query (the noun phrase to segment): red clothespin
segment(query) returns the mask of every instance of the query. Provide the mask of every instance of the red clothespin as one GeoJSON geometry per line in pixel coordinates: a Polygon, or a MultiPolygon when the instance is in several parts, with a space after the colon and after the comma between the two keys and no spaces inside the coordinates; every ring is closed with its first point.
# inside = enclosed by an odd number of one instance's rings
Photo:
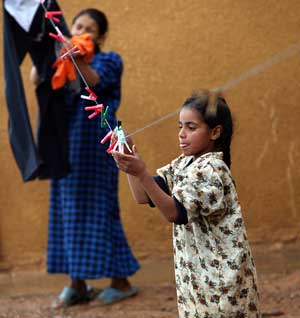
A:
{"type": "Polygon", "coordinates": [[[116,139],[109,147],[107,150],[107,154],[108,152],[109,154],[114,150],[117,145],[118,140],[116,139]]]}
{"type": "Polygon", "coordinates": [[[91,119],[100,114],[100,113],[104,107],[104,105],[102,104],[98,104],[94,106],[88,106],[84,108],[86,111],[93,110],[94,112],[87,117],[90,119],[91,119]]]}
{"type": "Polygon", "coordinates": [[[59,57],[62,59],[65,59],[69,57],[71,55],[78,53],[80,53],[80,49],[79,51],[77,46],[75,46],[73,47],[65,53],[59,57]]]}
{"type": "Polygon", "coordinates": [[[62,15],[62,11],[49,11],[45,13],[45,18],[49,19],[55,22],[61,22],[59,21],[61,20],[56,17],[54,16],[58,15],[62,15]]]}
{"type": "Polygon", "coordinates": [[[83,99],[92,100],[90,101],[95,101],[97,100],[97,96],[89,87],[85,87],[85,89],[89,94],[89,96],[81,95],[80,97],[83,99]]]}
{"type": "Polygon", "coordinates": [[[107,135],[99,142],[102,144],[104,144],[107,140],[111,139],[113,133],[112,129],[111,131],[107,133],[107,135]]]}
{"type": "Polygon", "coordinates": [[[50,31],[49,36],[50,36],[56,39],[57,41],[62,42],[67,42],[59,28],[56,26],[55,28],[57,32],[57,34],[51,33],[50,31]]]}

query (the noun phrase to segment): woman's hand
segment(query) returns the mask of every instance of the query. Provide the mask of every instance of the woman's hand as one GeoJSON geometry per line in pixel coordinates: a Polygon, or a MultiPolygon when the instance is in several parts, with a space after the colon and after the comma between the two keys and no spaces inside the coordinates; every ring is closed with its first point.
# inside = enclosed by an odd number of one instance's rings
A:
{"type": "Polygon", "coordinates": [[[124,154],[114,151],[113,150],[112,154],[120,170],[124,171],[126,173],[134,176],[140,179],[142,178],[147,171],[146,165],[144,161],[143,161],[138,153],[135,145],[133,145],[132,148],[132,154],[124,154]]]}

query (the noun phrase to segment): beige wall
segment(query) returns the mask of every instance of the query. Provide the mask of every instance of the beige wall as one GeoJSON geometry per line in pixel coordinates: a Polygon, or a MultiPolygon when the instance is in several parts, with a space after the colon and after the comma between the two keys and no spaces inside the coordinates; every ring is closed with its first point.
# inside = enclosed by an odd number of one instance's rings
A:
{"type": "MultiPolygon", "coordinates": [[[[274,54],[300,41],[300,0],[151,0],[142,1],[138,0],[99,1],[85,0],[84,7],[99,7],[108,14],[111,26],[105,49],[118,51],[123,57],[125,64],[122,105],[118,114],[127,132],[132,132],[178,108],[192,90],[201,87],[210,88],[220,86],[250,68],[263,62],[274,54]]],[[[298,164],[300,157],[299,121],[300,81],[300,53],[227,91],[226,96],[234,114],[236,127],[232,153],[233,157],[233,169],[250,237],[253,242],[281,240],[287,241],[299,237],[300,213],[300,170],[298,164]]],[[[0,171],[1,175],[0,200],[0,265],[4,268],[37,264],[44,264],[47,233],[47,214],[49,185],[47,181],[36,181],[24,184],[12,156],[7,137],[7,115],[4,98],[4,90],[1,90],[0,141],[0,171]]],[[[120,181],[120,195],[123,221],[128,238],[137,256],[141,259],[159,254],[171,255],[171,228],[156,210],[135,205],[131,197],[123,174],[120,181]]],[[[177,120],[176,116],[154,127],[137,134],[135,140],[141,153],[152,171],[168,162],[178,154],[177,139],[177,120]]],[[[27,59],[22,67],[29,109],[34,123],[36,115],[36,105],[32,87],[27,82],[30,63],[27,59]]],[[[82,1],[60,1],[68,23],[81,7],[82,1]]],[[[4,88],[4,80],[2,75],[0,85],[4,88]]],[[[3,65],[0,70],[3,75],[3,65]]]]}

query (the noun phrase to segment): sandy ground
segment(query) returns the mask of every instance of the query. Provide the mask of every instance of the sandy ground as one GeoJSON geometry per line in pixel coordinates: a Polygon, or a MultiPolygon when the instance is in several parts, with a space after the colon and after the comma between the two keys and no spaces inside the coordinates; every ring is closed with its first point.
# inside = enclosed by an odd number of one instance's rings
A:
{"type": "MultiPolygon", "coordinates": [[[[67,283],[67,277],[48,275],[42,271],[24,271],[4,272],[0,273],[0,318],[9,318],[85,318],[178,318],[173,273],[172,258],[158,258],[143,261],[142,268],[132,279],[132,283],[140,288],[139,294],[132,298],[109,306],[97,305],[79,305],[57,311],[50,310],[50,304],[60,289],[67,283]]],[[[277,244],[270,246],[257,245],[253,247],[259,275],[262,311],[265,317],[300,318],[300,242],[295,242],[287,245],[277,244]]],[[[92,282],[99,287],[107,286],[108,280],[92,282]]]]}

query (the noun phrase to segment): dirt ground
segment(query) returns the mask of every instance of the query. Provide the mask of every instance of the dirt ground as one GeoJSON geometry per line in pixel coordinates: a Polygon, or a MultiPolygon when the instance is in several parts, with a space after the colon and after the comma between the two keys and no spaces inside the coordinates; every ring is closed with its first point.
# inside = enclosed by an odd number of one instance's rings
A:
{"type": "MultiPolygon", "coordinates": [[[[142,263],[142,269],[131,279],[132,283],[140,288],[139,294],[132,298],[109,306],[97,305],[79,305],[67,309],[56,311],[51,310],[49,306],[56,294],[67,282],[66,277],[49,275],[41,271],[17,271],[0,273],[0,318],[107,318],[178,318],[173,273],[172,259],[168,257],[157,257],[151,260],[145,259],[142,263]]],[[[300,242],[295,242],[284,245],[279,243],[267,246],[254,244],[253,250],[258,270],[260,285],[262,313],[264,317],[300,318],[300,242]]],[[[99,287],[107,286],[108,280],[92,282],[99,287]]]]}

